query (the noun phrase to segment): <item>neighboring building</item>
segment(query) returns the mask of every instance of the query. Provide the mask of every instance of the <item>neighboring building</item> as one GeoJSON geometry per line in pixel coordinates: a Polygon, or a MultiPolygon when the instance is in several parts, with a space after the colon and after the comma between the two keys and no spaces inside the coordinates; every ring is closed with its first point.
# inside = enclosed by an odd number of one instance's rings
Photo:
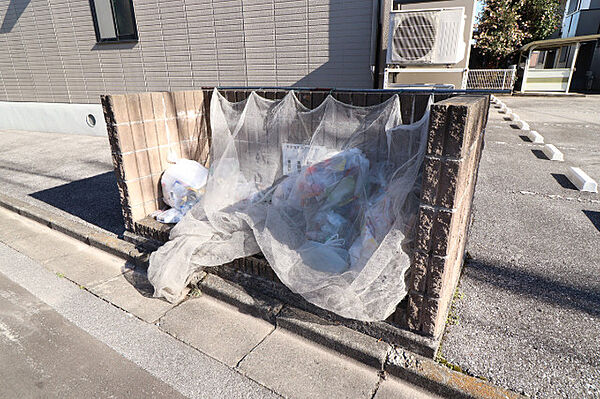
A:
{"type": "Polygon", "coordinates": [[[560,4],[564,14],[561,30],[552,35],[549,39],[532,42],[522,47],[521,52],[520,65],[524,70],[520,92],[585,92],[600,91],[600,0],[562,0],[560,4]]]}
{"type": "MultiPolygon", "coordinates": [[[[564,38],[597,34],[600,34],[600,0],[569,0],[565,8],[565,12],[562,27],[562,32],[561,36],[564,38]]],[[[571,84],[571,91],[600,91],[600,41],[583,43],[580,48],[571,84]]],[[[571,46],[568,51],[567,57],[572,56],[574,46],[571,46]]]]}
{"type": "MultiPolygon", "coordinates": [[[[387,45],[388,15],[393,6],[398,9],[452,7],[459,5],[465,8],[465,42],[469,43],[474,0],[427,1],[359,0],[0,0],[0,128],[66,132],[85,131],[104,135],[99,96],[106,93],[182,90],[206,86],[274,86],[364,88],[381,87],[384,63],[381,58],[387,45]]],[[[427,78],[421,73],[416,80],[407,74],[395,79],[412,83],[444,82],[448,74],[427,78]]],[[[467,46],[459,64],[440,66],[462,71],[469,60],[467,46]]],[[[451,78],[456,86],[460,86],[460,79],[451,78]]]]}

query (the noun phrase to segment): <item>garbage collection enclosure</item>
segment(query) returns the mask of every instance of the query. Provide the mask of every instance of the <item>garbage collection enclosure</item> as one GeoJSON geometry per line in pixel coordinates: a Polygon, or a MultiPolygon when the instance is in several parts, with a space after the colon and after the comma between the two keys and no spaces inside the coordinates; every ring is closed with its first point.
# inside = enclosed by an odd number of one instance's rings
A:
{"type": "MultiPolygon", "coordinates": [[[[210,159],[209,153],[217,153],[220,137],[228,137],[210,129],[219,125],[219,121],[209,119],[219,105],[235,111],[236,103],[243,101],[247,108],[250,101],[260,110],[270,104],[287,104],[289,110],[297,108],[308,114],[336,106],[342,114],[350,107],[381,110],[394,125],[416,132],[420,126],[424,126],[421,155],[414,170],[416,183],[414,218],[409,235],[414,239],[405,250],[408,270],[405,281],[398,280],[385,290],[393,292],[393,286],[407,295],[386,322],[392,327],[412,331],[438,341],[442,334],[448,309],[461,269],[470,221],[472,203],[489,104],[488,96],[467,96],[450,92],[362,91],[340,90],[298,90],[291,93],[286,89],[253,90],[247,89],[229,89],[215,91],[207,89],[193,91],[112,95],[102,97],[126,228],[141,236],[165,242],[172,227],[157,222],[148,215],[164,207],[159,179],[172,157],[193,159],[207,166],[214,162],[213,174],[223,162],[219,159],[210,159]]],[[[393,153],[389,140],[381,152],[374,144],[382,141],[368,141],[362,137],[350,139],[363,144],[359,154],[340,147],[332,157],[347,166],[354,162],[357,166],[353,171],[360,171],[361,161],[375,165],[380,157],[378,153],[393,153]]],[[[264,251],[267,259],[259,255],[234,260],[226,266],[280,284],[280,280],[267,260],[273,258],[273,254],[264,251]]],[[[351,312],[344,313],[345,307],[336,308],[329,300],[319,306],[350,318],[371,320],[351,312]]],[[[277,141],[276,146],[301,143],[288,138],[277,141]]],[[[264,207],[266,213],[277,208],[275,199],[264,207]]],[[[338,215],[324,214],[330,226],[338,215]]],[[[336,116],[330,124],[333,132],[340,119],[336,116]]],[[[237,154],[253,150],[246,144],[246,149],[235,148],[237,154]]],[[[251,170],[255,165],[243,165],[240,170],[251,170]]],[[[278,135],[291,130],[279,128],[278,135]]],[[[242,157],[242,162],[250,163],[249,158],[242,157]]],[[[332,143],[342,140],[334,137],[332,143]]]]}

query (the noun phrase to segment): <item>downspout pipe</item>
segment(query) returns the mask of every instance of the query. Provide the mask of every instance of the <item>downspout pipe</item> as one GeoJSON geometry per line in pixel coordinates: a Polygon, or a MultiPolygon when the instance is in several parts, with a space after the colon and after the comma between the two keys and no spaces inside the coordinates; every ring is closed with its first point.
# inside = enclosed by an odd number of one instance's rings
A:
{"type": "Polygon", "coordinates": [[[382,19],[381,8],[381,2],[386,0],[373,0],[372,19],[371,44],[371,71],[372,75],[373,89],[377,89],[380,88],[380,72],[381,66],[380,64],[382,47],[381,46],[382,19]]]}

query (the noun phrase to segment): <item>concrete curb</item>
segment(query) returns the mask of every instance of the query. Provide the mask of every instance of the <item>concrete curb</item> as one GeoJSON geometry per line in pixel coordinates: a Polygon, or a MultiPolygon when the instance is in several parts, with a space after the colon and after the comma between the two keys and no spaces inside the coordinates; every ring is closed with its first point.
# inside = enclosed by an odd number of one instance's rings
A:
{"type": "Polygon", "coordinates": [[[528,130],[530,131],[527,131],[526,135],[533,144],[544,144],[544,139],[537,131],[533,130],[528,130]]]}
{"type": "Polygon", "coordinates": [[[516,126],[519,127],[520,130],[529,131],[530,129],[530,125],[526,122],[520,119],[515,121],[516,126]]]}
{"type": "Polygon", "coordinates": [[[564,162],[564,157],[563,153],[559,150],[552,144],[546,144],[542,149],[543,152],[549,160],[562,162],[563,160],[564,162]]]}
{"type": "Polygon", "coordinates": [[[474,399],[516,399],[525,397],[517,393],[503,389],[483,380],[450,369],[434,361],[394,347],[388,358],[385,371],[406,381],[424,387],[437,394],[447,398],[474,399]]]}
{"type": "Polygon", "coordinates": [[[137,266],[147,268],[149,254],[145,249],[138,245],[120,239],[115,235],[109,233],[105,233],[82,224],[55,213],[40,208],[18,199],[8,196],[4,194],[0,194],[0,206],[73,238],[118,257],[134,263],[137,266]]]}
{"type": "Polygon", "coordinates": [[[341,325],[335,325],[322,319],[311,313],[295,308],[287,306],[280,313],[276,318],[276,325],[280,328],[290,331],[322,346],[331,349],[368,366],[381,370],[383,370],[386,360],[391,347],[388,343],[371,337],[341,325]]]}
{"type": "MultiPolygon", "coordinates": [[[[434,358],[439,346],[439,341],[415,333],[402,328],[397,328],[384,321],[367,323],[355,320],[345,319],[315,306],[307,302],[299,295],[292,292],[282,284],[277,284],[255,276],[247,274],[239,270],[229,267],[206,269],[209,276],[213,274],[224,280],[229,284],[234,286],[236,290],[241,290],[247,294],[252,293],[251,297],[260,301],[263,296],[275,298],[283,304],[315,315],[328,324],[340,325],[370,337],[391,343],[428,358],[434,358]]],[[[232,295],[231,290],[219,290],[218,298],[240,308],[243,312],[248,312],[243,304],[236,303],[238,295],[232,295]]],[[[206,277],[198,287],[202,290],[208,289],[214,291],[214,287],[201,287],[212,280],[206,277]]],[[[274,319],[258,315],[274,323],[274,319]]]]}
{"type": "Polygon", "coordinates": [[[598,192],[598,186],[596,181],[594,180],[582,170],[576,167],[570,167],[566,174],[568,178],[578,189],[580,191],[596,193],[598,192]]]}
{"type": "Polygon", "coordinates": [[[516,92],[511,95],[517,97],[586,97],[586,95],[581,93],[559,93],[537,92],[530,92],[526,93],[516,92]]]}

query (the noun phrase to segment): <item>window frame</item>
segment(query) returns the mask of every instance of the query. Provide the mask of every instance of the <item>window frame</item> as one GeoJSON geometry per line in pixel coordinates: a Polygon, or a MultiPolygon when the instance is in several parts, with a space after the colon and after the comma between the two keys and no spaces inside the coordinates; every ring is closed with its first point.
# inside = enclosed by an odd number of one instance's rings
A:
{"type": "Polygon", "coordinates": [[[566,11],[565,15],[568,16],[572,15],[580,10],[581,4],[581,0],[570,0],[566,6],[566,11]],[[574,7],[573,11],[570,11],[571,7],[570,7],[573,2],[577,3],[576,4],[575,9],[574,7]]]}
{"type": "Polygon", "coordinates": [[[116,36],[115,38],[101,38],[98,18],[95,5],[93,0],[89,0],[90,8],[92,16],[97,44],[116,43],[138,42],[139,38],[137,26],[137,21],[135,16],[135,12],[133,4],[133,0],[126,0],[130,2],[131,15],[133,22],[133,28],[134,32],[132,35],[120,36],[115,13],[115,8],[113,0],[108,0],[110,4],[112,12],[112,20],[116,36]]]}

